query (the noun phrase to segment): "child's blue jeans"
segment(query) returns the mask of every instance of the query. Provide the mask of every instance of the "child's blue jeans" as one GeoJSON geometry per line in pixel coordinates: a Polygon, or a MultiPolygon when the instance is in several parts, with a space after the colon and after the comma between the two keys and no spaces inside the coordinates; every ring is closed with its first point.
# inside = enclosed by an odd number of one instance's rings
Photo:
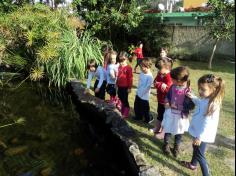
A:
{"type": "Polygon", "coordinates": [[[191,163],[193,166],[197,166],[197,162],[199,162],[202,172],[203,176],[209,176],[209,171],[207,163],[205,156],[206,144],[208,143],[202,142],[201,142],[200,146],[197,146],[193,145],[193,154],[191,163]]]}

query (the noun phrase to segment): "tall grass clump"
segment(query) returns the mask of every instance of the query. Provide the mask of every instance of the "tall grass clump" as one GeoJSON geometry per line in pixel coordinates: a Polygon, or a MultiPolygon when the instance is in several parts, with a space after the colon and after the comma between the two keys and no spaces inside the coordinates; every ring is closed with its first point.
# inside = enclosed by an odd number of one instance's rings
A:
{"type": "Polygon", "coordinates": [[[84,31],[85,24],[77,17],[62,9],[52,10],[48,7],[41,4],[35,5],[26,5],[12,12],[0,17],[0,63],[7,65],[24,74],[26,78],[33,80],[31,81],[47,80],[50,85],[61,87],[65,86],[68,79],[72,77],[79,78],[83,78],[86,72],[85,67],[89,58],[93,58],[97,60],[98,63],[102,62],[102,57],[101,50],[103,43],[97,39],[92,37],[87,31],[84,31]]]}
{"type": "Polygon", "coordinates": [[[76,37],[76,32],[74,31],[66,31],[63,36],[62,39],[63,46],[60,51],[58,59],[54,60],[52,60],[48,63],[44,65],[46,65],[46,71],[49,75],[49,81],[57,86],[65,85],[68,79],[71,78],[83,78],[85,77],[87,61],[92,58],[96,59],[98,63],[102,63],[102,58],[101,49],[104,44],[104,43],[99,40],[95,38],[92,38],[88,32],[83,32],[79,38],[76,37]]]}

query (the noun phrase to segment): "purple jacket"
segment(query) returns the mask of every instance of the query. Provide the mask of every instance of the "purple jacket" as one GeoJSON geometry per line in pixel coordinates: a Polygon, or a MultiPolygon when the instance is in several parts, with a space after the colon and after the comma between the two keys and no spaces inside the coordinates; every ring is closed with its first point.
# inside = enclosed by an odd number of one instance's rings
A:
{"type": "Polygon", "coordinates": [[[169,90],[166,97],[166,101],[169,103],[173,113],[181,114],[184,113],[188,114],[190,109],[189,107],[189,103],[186,103],[186,94],[191,91],[189,87],[181,87],[174,85],[172,85],[169,90]]]}

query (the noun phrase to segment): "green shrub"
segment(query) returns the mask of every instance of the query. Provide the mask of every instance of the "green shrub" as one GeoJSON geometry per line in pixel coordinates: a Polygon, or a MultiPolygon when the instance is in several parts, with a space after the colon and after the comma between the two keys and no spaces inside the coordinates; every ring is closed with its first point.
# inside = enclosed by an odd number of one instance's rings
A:
{"type": "Polygon", "coordinates": [[[87,63],[88,58],[93,58],[97,60],[97,62],[102,62],[101,48],[103,44],[102,42],[90,36],[88,32],[83,32],[84,26],[85,24],[78,18],[61,9],[53,11],[48,7],[41,4],[35,5],[26,5],[10,13],[0,17],[0,63],[10,65],[10,66],[18,69],[27,74],[26,76],[35,81],[45,78],[51,84],[58,86],[65,86],[66,82],[70,77],[83,78],[85,75],[85,66],[87,63]],[[80,38],[76,37],[80,34],[80,38]]]}
{"type": "Polygon", "coordinates": [[[46,71],[49,75],[49,79],[50,83],[54,83],[56,86],[65,85],[69,78],[83,78],[85,77],[87,61],[92,58],[97,59],[98,63],[102,63],[103,55],[102,57],[101,51],[101,47],[102,49],[104,43],[95,38],[92,38],[89,33],[83,33],[80,38],[77,38],[75,32],[68,31],[64,33],[62,40],[63,42],[63,46],[60,51],[58,59],[54,60],[52,60],[47,64],[46,65],[46,71]]]}

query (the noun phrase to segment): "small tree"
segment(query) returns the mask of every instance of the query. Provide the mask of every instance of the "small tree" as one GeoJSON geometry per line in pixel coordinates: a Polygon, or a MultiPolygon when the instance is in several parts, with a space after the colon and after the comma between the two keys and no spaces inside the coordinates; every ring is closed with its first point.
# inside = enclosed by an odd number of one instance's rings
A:
{"type": "Polygon", "coordinates": [[[235,11],[235,5],[233,1],[233,3],[228,0],[209,0],[209,2],[208,3],[211,8],[212,15],[209,18],[209,22],[207,28],[209,29],[209,33],[215,41],[211,56],[210,57],[208,64],[208,68],[211,69],[212,67],[212,62],[216,49],[218,42],[223,39],[227,39],[231,40],[231,37],[234,32],[235,28],[234,21],[235,23],[235,17],[234,19],[235,11]]]}
{"type": "Polygon", "coordinates": [[[121,30],[130,31],[134,28],[138,26],[138,24],[142,21],[143,17],[141,11],[141,7],[137,7],[140,5],[134,0],[127,0],[129,1],[121,0],[74,0],[73,3],[77,8],[79,14],[87,23],[87,29],[90,29],[93,33],[102,38],[111,40],[111,36],[118,34],[121,30]]]}

